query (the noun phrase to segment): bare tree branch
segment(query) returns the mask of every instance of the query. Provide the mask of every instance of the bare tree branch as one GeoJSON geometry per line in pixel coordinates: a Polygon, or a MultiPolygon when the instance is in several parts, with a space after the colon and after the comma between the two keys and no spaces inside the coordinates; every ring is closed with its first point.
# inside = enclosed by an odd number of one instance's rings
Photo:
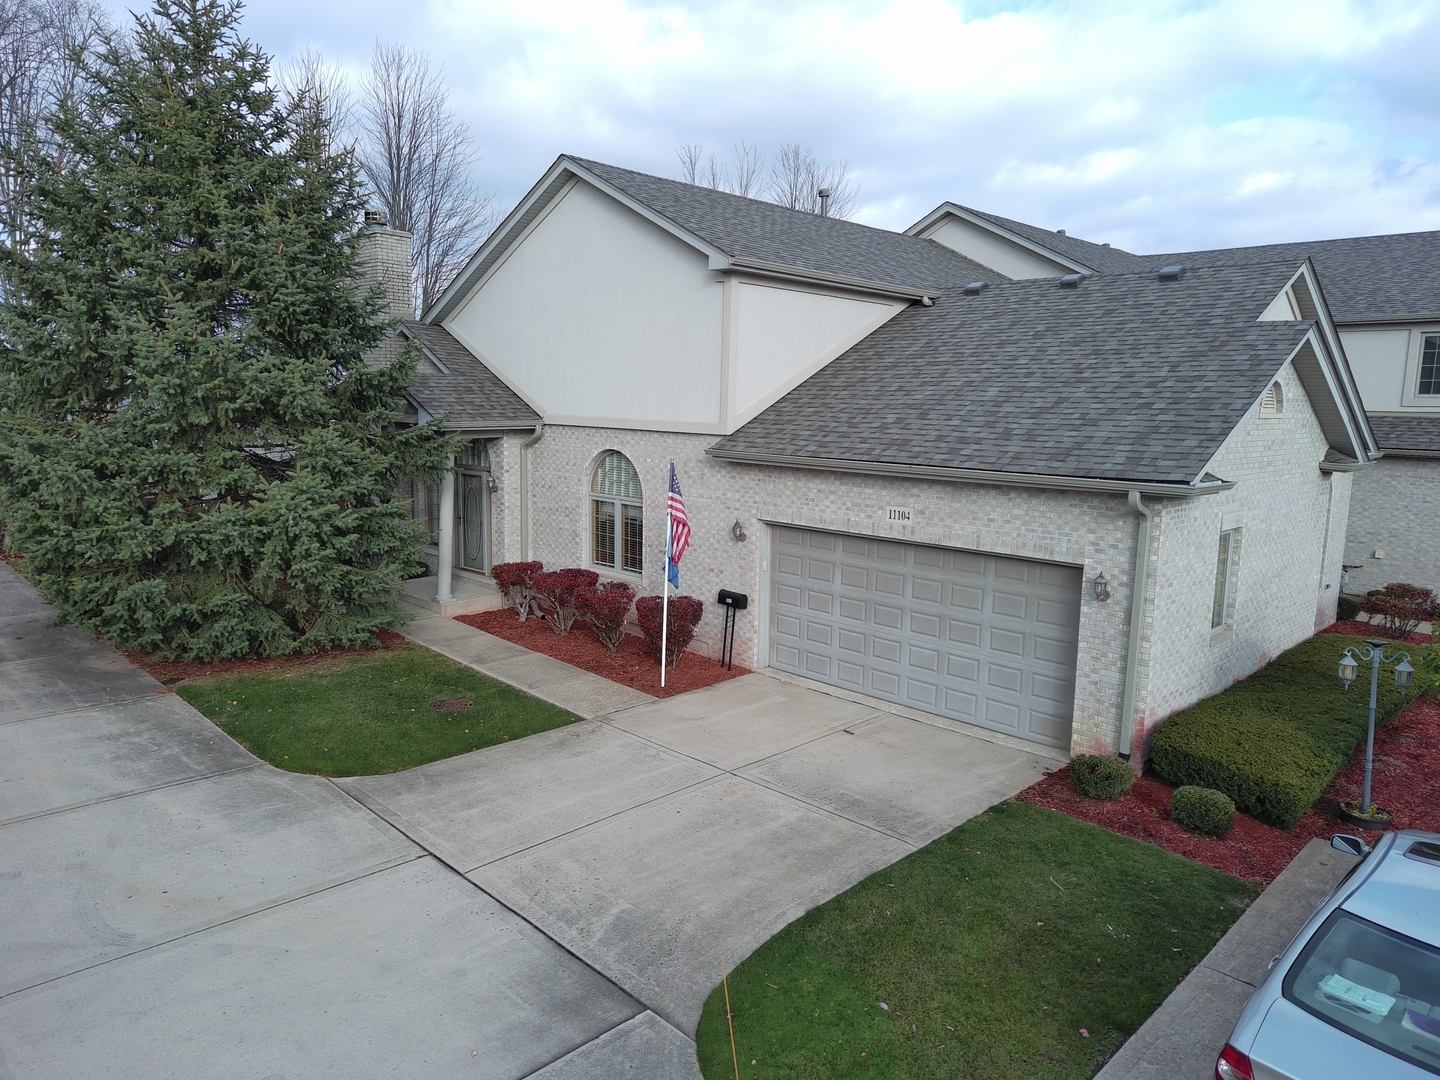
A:
{"type": "MultiPolygon", "coordinates": [[[[32,135],[54,151],[55,145],[46,120],[67,97],[83,98],[87,90],[81,64],[82,55],[115,30],[106,12],[95,0],[0,0],[0,226],[6,244],[10,243],[24,212],[20,159],[23,141],[32,135]]],[[[65,167],[63,157],[56,164],[65,167]]]]}
{"type": "Polygon", "coordinates": [[[748,197],[761,198],[789,208],[814,213],[821,212],[820,189],[829,189],[828,216],[848,219],[858,205],[858,188],[848,176],[848,162],[840,161],[821,164],[810,147],[797,143],[784,143],[768,168],[764,154],[754,145],[743,140],[734,146],[731,162],[721,163],[700,143],[684,144],[676,150],[681,163],[681,178],[686,182],[748,197]]]}
{"type": "Polygon", "coordinates": [[[434,302],[499,216],[490,196],[479,191],[471,176],[477,154],[471,132],[448,108],[445,83],[423,54],[404,46],[376,43],[370,73],[362,89],[360,108],[362,130],[358,158],[392,227],[413,233],[416,296],[421,312],[434,302]]]}
{"type": "Polygon", "coordinates": [[[318,50],[308,47],[280,65],[277,72],[277,84],[290,107],[308,110],[319,122],[315,128],[326,132],[327,142],[323,152],[328,156],[339,152],[344,148],[353,148],[354,138],[352,132],[355,104],[346,73],[339,67],[327,62],[318,50]]]}

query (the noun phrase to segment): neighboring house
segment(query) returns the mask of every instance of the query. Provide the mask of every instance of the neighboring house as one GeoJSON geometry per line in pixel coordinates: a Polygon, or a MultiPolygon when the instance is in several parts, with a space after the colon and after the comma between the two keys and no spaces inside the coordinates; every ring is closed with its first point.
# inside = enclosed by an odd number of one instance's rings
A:
{"type": "MultiPolygon", "coordinates": [[[[1370,467],[1378,451],[1313,263],[1302,253],[1162,269],[1139,257],[1064,236],[1042,245],[1019,225],[946,205],[906,234],[877,229],[562,156],[476,254],[432,309],[401,327],[426,353],[411,395],[415,418],[441,417],[468,442],[454,478],[414,497],[437,537],[433,606],[452,611],[456,591],[473,590],[494,562],[539,559],[552,567],[583,565],[659,594],[668,463],[677,466],[694,535],[680,571],[682,590],[708,603],[696,648],[713,655],[720,636],[719,588],[749,595],[738,625],[736,662],[795,675],[1060,751],[1131,752],[1158,720],[1241,677],[1335,618],[1353,472],[1370,467]]],[[[395,314],[405,315],[404,233],[370,229],[370,271],[396,287],[395,314]]]]}

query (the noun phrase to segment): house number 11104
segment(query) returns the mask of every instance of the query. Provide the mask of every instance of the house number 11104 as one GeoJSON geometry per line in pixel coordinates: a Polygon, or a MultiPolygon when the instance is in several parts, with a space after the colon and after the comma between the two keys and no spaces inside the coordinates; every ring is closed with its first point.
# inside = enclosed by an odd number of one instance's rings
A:
{"type": "Polygon", "coordinates": [[[898,522],[909,523],[912,519],[912,508],[906,507],[886,507],[887,520],[891,522],[898,522]]]}

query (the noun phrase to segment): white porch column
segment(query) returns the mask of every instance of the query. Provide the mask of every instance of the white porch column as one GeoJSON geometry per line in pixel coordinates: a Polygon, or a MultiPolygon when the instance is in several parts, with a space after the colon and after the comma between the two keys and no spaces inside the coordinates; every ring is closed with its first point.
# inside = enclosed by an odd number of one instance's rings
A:
{"type": "Polygon", "coordinates": [[[452,603],[456,599],[453,593],[453,568],[455,545],[455,460],[453,454],[448,462],[440,484],[439,529],[438,545],[437,590],[434,600],[438,604],[452,603]]]}

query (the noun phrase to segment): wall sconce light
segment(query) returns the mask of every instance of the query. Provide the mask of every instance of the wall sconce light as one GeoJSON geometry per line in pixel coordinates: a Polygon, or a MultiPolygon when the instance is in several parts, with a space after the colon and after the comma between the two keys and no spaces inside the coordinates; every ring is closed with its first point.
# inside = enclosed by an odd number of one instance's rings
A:
{"type": "Polygon", "coordinates": [[[1102,572],[1096,576],[1093,582],[1093,587],[1095,596],[1098,601],[1103,602],[1108,601],[1111,596],[1109,588],[1109,581],[1102,572]]]}
{"type": "Polygon", "coordinates": [[[747,538],[746,532],[738,518],[734,523],[730,531],[737,542],[745,542],[747,538]]]}
{"type": "Polygon", "coordinates": [[[487,489],[492,494],[498,491],[498,483],[493,475],[487,475],[486,478],[487,489]]]}

